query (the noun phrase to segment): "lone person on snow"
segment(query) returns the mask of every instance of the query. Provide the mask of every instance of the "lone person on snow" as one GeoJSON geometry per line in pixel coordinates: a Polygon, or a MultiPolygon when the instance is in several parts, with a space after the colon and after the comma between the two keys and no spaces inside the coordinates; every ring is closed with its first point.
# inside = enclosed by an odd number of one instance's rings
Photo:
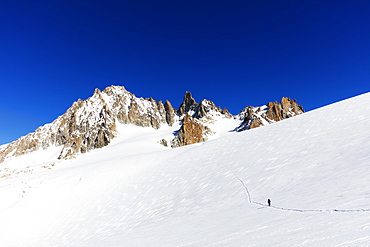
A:
{"type": "Polygon", "coordinates": [[[267,200],[268,206],[271,206],[271,200],[269,199],[267,200]]]}

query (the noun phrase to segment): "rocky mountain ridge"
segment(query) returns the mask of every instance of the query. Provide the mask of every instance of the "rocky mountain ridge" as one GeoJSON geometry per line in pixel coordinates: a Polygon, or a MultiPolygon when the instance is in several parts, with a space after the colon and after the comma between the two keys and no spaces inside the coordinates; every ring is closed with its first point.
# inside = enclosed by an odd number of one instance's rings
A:
{"type": "Polygon", "coordinates": [[[304,113],[304,110],[302,106],[298,104],[296,100],[293,100],[287,97],[282,97],[280,102],[274,101],[276,102],[270,102],[266,105],[261,107],[256,107],[248,106],[241,111],[238,115],[239,119],[243,122],[237,127],[236,131],[241,131],[258,127],[273,123],[304,113]]]}
{"type": "Polygon", "coordinates": [[[235,131],[242,131],[268,124],[301,114],[305,110],[294,101],[288,98],[282,98],[281,102],[271,102],[261,107],[246,107],[236,116],[229,113],[226,108],[222,109],[209,100],[203,100],[198,104],[193,98],[190,92],[186,92],[183,101],[178,110],[175,110],[169,101],[157,101],[152,98],[139,98],[128,91],[122,86],[111,86],[101,91],[97,88],[91,97],[85,100],[78,99],[66,112],[51,123],[45,125],[11,143],[0,146],[0,163],[10,157],[17,156],[52,146],[63,146],[58,158],[64,159],[73,157],[77,154],[87,152],[93,149],[107,146],[117,135],[116,124],[130,124],[157,129],[164,125],[172,126],[176,124],[180,127],[171,140],[161,140],[160,143],[173,147],[177,147],[206,141],[208,136],[214,133],[210,126],[218,118],[233,118],[239,120],[240,125],[235,127],[235,131]]]}

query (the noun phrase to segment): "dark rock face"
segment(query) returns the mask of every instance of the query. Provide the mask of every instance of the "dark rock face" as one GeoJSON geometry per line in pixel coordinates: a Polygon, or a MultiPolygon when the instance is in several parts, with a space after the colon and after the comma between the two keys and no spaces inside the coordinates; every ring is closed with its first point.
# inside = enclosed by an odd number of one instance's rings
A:
{"type": "Polygon", "coordinates": [[[258,127],[262,125],[263,125],[261,120],[255,112],[257,112],[259,111],[259,109],[256,111],[254,107],[249,106],[243,110],[246,112],[243,114],[245,115],[240,118],[244,120],[243,121],[237,130],[240,131],[241,131],[258,127]]]}
{"type": "Polygon", "coordinates": [[[268,109],[266,115],[266,116],[269,120],[276,121],[280,121],[284,119],[298,115],[304,113],[304,110],[302,106],[297,104],[296,100],[291,100],[291,99],[287,97],[283,97],[279,103],[275,101],[276,102],[269,102],[267,105],[268,109]]]}
{"type": "Polygon", "coordinates": [[[188,114],[186,113],[182,121],[182,125],[179,131],[177,136],[171,141],[171,146],[174,147],[184,146],[187,145],[202,142],[206,140],[205,135],[208,130],[209,132],[209,129],[205,126],[197,119],[192,117],[188,114]]]}
{"type": "Polygon", "coordinates": [[[197,107],[198,105],[194,99],[193,98],[190,92],[187,91],[185,94],[183,101],[179,108],[177,112],[177,114],[181,116],[188,112],[193,108],[197,107]]]}
{"type": "Polygon", "coordinates": [[[84,102],[80,100],[78,104],[74,104],[65,114],[60,117],[61,119],[59,126],[57,127],[58,131],[56,137],[61,141],[50,143],[58,146],[62,145],[63,148],[59,156],[59,159],[72,157],[74,154],[87,152],[93,149],[103,147],[110,143],[110,140],[115,137],[116,125],[114,117],[111,111],[104,104],[97,116],[90,112],[87,118],[83,115],[78,114],[79,111],[84,108],[84,102]],[[98,120],[96,121],[90,121],[91,118],[98,120]]]}
{"type": "Polygon", "coordinates": [[[225,107],[223,110],[219,107],[215,107],[217,106],[212,101],[204,99],[198,104],[193,98],[190,92],[186,92],[184,99],[177,112],[179,116],[183,116],[187,113],[192,117],[199,119],[206,117],[211,113],[219,113],[224,115],[227,117],[231,118],[232,116],[225,107]]]}
{"type": "Polygon", "coordinates": [[[174,120],[176,115],[176,110],[173,108],[171,103],[167,100],[166,101],[164,105],[166,118],[167,125],[172,126],[174,124],[174,120]]]}

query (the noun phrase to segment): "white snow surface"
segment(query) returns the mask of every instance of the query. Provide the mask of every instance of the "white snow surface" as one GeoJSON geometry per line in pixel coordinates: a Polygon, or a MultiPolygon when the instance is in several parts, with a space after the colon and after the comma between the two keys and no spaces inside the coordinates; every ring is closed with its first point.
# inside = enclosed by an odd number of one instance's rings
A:
{"type": "MultiPolygon", "coordinates": [[[[156,142],[171,135],[179,126],[165,127],[158,130],[127,125],[117,126],[121,134],[107,146],[78,156],[70,160],[53,160],[53,154],[60,152],[58,146],[17,157],[0,164],[0,246],[329,246],[368,246],[370,242],[370,114],[370,93],[368,93],[266,126],[238,133],[230,131],[207,142],[173,149],[163,147],[156,142]],[[270,208],[265,204],[268,198],[273,202],[270,208]]],[[[232,124],[225,122],[217,128],[229,128],[232,124]]]]}

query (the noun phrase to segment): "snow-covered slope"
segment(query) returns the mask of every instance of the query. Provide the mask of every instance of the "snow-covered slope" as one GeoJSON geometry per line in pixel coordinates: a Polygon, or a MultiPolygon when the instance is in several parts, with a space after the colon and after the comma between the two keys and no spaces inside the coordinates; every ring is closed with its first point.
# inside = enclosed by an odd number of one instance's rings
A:
{"type": "Polygon", "coordinates": [[[131,134],[118,136],[107,146],[79,156],[71,160],[52,160],[53,154],[61,151],[56,148],[41,150],[8,160],[0,165],[0,220],[0,246],[328,246],[367,246],[370,242],[370,130],[368,126],[370,119],[370,95],[369,93],[266,126],[243,132],[227,134],[211,141],[173,149],[169,149],[157,144],[158,140],[167,136],[175,127],[164,126],[156,129],[127,125],[117,125],[117,132],[131,134]],[[268,198],[273,202],[271,207],[265,206],[268,198]]]}

